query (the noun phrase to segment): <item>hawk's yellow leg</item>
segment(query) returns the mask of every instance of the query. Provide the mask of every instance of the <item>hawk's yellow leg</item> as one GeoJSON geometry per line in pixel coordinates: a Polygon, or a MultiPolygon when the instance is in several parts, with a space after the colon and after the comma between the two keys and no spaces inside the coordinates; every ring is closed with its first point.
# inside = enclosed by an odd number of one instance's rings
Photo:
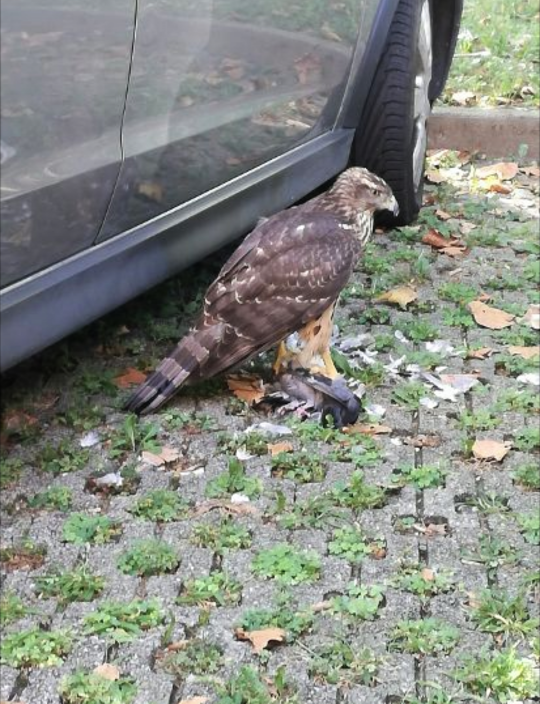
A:
{"type": "Polygon", "coordinates": [[[280,371],[282,366],[286,368],[288,360],[290,356],[283,340],[279,344],[275,360],[272,367],[274,375],[278,375],[280,371]]]}
{"type": "Polygon", "coordinates": [[[338,371],[335,366],[332,359],[331,354],[330,347],[323,351],[321,355],[324,363],[326,372],[326,376],[330,377],[330,378],[334,379],[340,376],[338,371]]]}

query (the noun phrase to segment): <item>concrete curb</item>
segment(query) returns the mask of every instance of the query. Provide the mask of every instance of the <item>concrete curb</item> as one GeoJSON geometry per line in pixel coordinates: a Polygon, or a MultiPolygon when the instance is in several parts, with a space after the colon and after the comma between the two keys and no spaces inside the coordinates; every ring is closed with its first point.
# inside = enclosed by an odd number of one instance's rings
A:
{"type": "Polygon", "coordinates": [[[540,155],[539,111],[535,109],[507,108],[480,109],[476,108],[454,108],[436,107],[429,120],[429,132],[428,149],[447,148],[485,153],[489,157],[505,157],[518,154],[521,145],[527,145],[526,158],[538,159],[540,155]]]}

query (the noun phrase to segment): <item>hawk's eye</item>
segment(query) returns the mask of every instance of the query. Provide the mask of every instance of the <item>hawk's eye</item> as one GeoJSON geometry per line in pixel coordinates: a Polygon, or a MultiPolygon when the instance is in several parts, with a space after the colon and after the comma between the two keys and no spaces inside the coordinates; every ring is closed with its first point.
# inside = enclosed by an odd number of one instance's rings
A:
{"type": "Polygon", "coordinates": [[[373,194],[376,195],[378,194],[378,190],[375,188],[373,188],[372,191],[373,194]]]}

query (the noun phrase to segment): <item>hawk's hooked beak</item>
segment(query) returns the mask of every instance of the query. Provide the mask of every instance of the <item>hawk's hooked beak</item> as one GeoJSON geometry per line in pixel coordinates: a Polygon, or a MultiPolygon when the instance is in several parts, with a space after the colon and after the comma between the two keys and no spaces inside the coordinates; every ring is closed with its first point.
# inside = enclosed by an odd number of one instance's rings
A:
{"type": "Polygon", "coordinates": [[[399,205],[395,197],[393,195],[389,200],[388,202],[387,209],[396,217],[399,213],[399,205]]]}

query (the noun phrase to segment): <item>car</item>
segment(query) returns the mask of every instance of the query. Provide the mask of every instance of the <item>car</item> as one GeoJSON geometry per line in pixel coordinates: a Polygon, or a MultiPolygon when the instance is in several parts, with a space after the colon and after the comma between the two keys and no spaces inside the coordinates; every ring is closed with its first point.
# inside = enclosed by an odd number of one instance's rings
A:
{"type": "Polygon", "coordinates": [[[444,85],[452,59],[462,12],[461,0],[118,0],[4,0],[2,5],[1,214],[0,364],[4,371],[249,231],[259,218],[289,206],[320,187],[349,165],[364,165],[387,180],[400,203],[399,224],[413,222],[421,203],[427,118],[444,85]]]}

